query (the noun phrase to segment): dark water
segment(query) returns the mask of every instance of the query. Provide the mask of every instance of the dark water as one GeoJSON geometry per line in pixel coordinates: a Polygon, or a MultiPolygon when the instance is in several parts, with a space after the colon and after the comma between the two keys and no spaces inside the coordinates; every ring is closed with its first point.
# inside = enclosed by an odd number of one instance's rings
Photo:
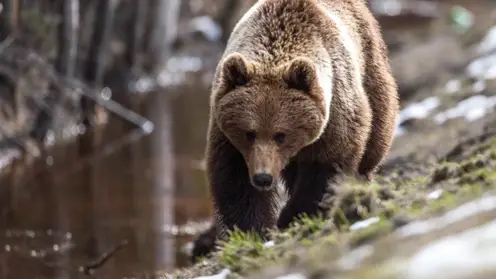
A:
{"type": "Polygon", "coordinates": [[[211,208],[201,163],[203,157],[208,110],[208,93],[205,87],[190,85],[166,93],[170,98],[147,97],[141,104],[130,104],[130,108],[155,121],[155,131],[147,136],[128,123],[112,116],[104,129],[82,135],[80,140],[91,138],[96,146],[90,151],[91,157],[83,160],[79,153],[78,141],[53,149],[29,166],[19,163],[9,175],[3,179],[0,195],[0,278],[90,278],[82,272],[94,268],[96,278],[123,278],[158,269],[167,270],[188,264],[182,248],[200,229],[205,228],[211,213],[211,208]],[[106,262],[101,260],[114,250],[118,250],[106,262]],[[163,132],[172,129],[172,139],[163,132]],[[105,154],[107,148],[115,148],[110,154],[105,154]]]}

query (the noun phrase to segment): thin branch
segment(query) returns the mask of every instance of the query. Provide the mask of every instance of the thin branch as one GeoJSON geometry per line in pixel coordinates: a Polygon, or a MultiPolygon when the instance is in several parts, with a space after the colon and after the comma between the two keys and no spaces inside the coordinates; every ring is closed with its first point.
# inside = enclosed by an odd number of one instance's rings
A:
{"type": "Polygon", "coordinates": [[[91,276],[95,273],[96,270],[100,268],[121,249],[128,244],[128,240],[124,240],[104,253],[97,259],[85,265],[80,266],[79,269],[80,272],[86,275],[91,276]]]}

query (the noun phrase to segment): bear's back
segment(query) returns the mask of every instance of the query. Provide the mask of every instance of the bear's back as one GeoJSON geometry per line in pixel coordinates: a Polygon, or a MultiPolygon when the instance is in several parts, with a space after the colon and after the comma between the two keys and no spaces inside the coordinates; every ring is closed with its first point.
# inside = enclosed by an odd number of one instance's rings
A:
{"type": "Polygon", "coordinates": [[[358,0],[262,0],[254,4],[235,25],[224,53],[224,57],[233,52],[240,52],[251,61],[270,69],[290,61],[297,56],[304,56],[324,63],[331,62],[324,59],[330,55],[343,55],[335,50],[335,45],[342,44],[355,60],[357,66],[363,73],[363,62],[360,29],[364,27],[358,20],[362,19],[362,11],[366,10],[366,6],[358,0]]]}

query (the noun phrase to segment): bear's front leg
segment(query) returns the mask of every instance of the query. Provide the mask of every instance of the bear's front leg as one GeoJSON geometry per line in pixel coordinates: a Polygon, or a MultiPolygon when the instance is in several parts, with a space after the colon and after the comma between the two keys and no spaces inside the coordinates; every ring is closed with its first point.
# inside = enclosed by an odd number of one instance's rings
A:
{"type": "Polygon", "coordinates": [[[319,208],[319,204],[327,190],[328,186],[328,181],[337,173],[334,167],[318,163],[300,163],[298,166],[298,175],[287,203],[281,212],[277,223],[277,227],[282,230],[288,228],[291,223],[302,214],[306,214],[309,216],[315,216],[318,212],[319,208]]]}
{"type": "Polygon", "coordinates": [[[212,133],[208,143],[207,168],[207,174],[214,205],[216,219],[222,234],[227,230],[232,230],[236,227],[243,231],[253,231],[259,233],[263,236],[266,228],[271,228],[275,226],[276,216],[276,190],[266,191],[258,191],[251,185],[247,168],[243,156],[224,136],[219,133],[212,133]]]}

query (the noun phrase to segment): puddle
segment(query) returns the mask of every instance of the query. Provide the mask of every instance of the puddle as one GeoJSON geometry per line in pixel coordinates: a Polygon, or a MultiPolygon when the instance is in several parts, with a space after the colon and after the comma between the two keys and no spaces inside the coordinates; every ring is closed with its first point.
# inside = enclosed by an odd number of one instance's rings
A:
{"type": "MultiPolygon", "coordinates": [[[[151,136],[159,130],[155,128],[150,136],[142,136],[120,143],[131,134],[134,128],[123,125],[123,121],[113,116],[109,117],[109,125],[100,136],[93,154],[83,160],[78,156],[78,138],[89,133],[82,133],[77,125],[70,126],[56,135],[48,135],[48,146],[55,148],[45,157],[36,158],[33,169],[9,179],[1,178],[0,185],[7,185],[0,198],[0,278],[68,278],[67,272],[79,274],[78,267],[94,262],[123,242],[128,243],[121,247],[99,268],[94,271],[97,278],[121,278],[154,270],[168,270],[189,265],[187,250],[180,249],[195,238],[197,234],[210,226],[211,208],[204,177],[204,171],[191,162],[201,161],[203,157],[208,110],[208,95],[205,87],[190,84],[174,89],[179,92],[172,105],[174,124],[173,128],[174,154],[178,161],[175,168],[175,178],[172,187],[156,188],[159,172],[154,171],[155,153],[151,136]],[[55,136],[70,139],[63,145],[52,145],[55,136]]],[[[149,118],[148,108],[155,101],[151,98],[133,110],[149,118]]],[[[14,150],[0,159],[0,169],[19,154],[14,150]]],[[[197,61],[184,59],[173,62],[189,64],[191,69],[198,67],[197,61]]]]}

